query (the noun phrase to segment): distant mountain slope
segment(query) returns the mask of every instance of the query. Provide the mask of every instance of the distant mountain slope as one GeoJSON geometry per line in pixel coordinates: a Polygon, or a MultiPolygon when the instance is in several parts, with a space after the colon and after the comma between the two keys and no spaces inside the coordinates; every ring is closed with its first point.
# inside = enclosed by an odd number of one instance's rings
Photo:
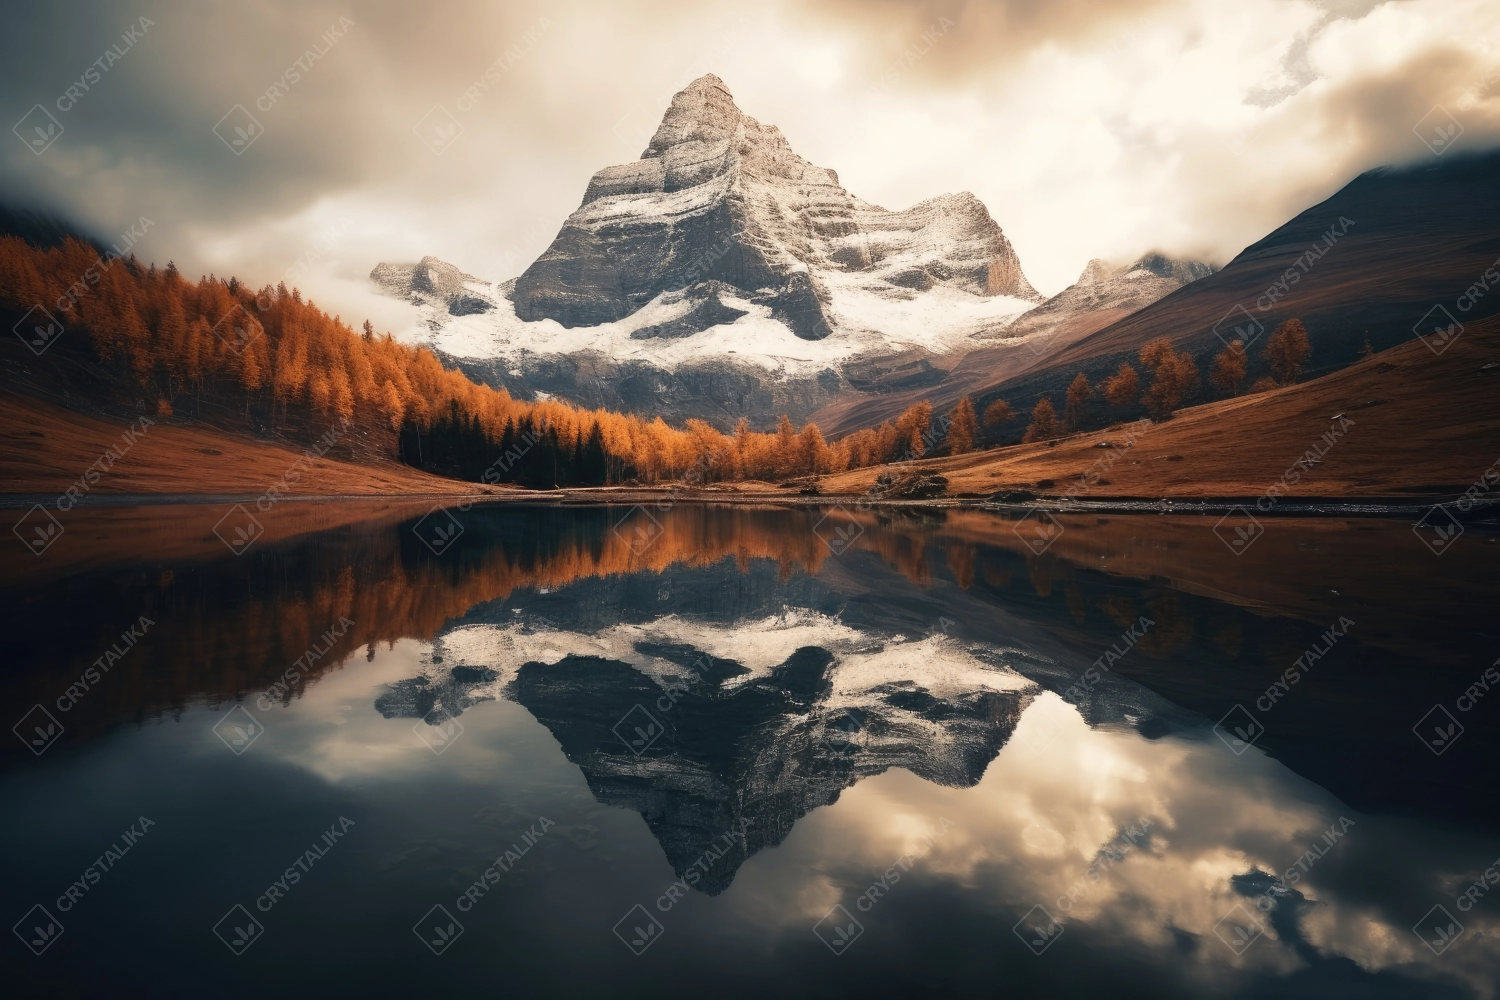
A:
{"type": "Polygon", "coordinates": [[[66,237],[70,236],[87,242],[101,251],[105,248],[95,239],[83,236],[80,227],[61,217],[45,210],[36,208],[26,208],[0,202],[0,236],[14,236],[40,247],[60,246],[66,237]]]}
{"type": "Polygon", "coordinates": [[[474,286],[480,281],[431,255],[414,264],[378,264],[369,277],[387,294],[405,299],[415,305],[436,307],[454,317],[486,312],[496,307],[494,298],[476,291],[474,286]]]}
{"type": "Polygon", "coordinates": [[[1298,316],[1306,325],[1311,340],[1310,373],[1331,371],[1355,361],[1366,335],[1376,352],[1415,337],[1414,327],[1439,305],[1462,324],[1500,313],[1500,282],[1483,278],[1487,270],[1500,267],[1500,151],[1405,169],[1383,168],[1361,175],[1330,198],[1305,211],[1241,252],[1225,268],[1069,345],[1023,374],[997,378],[982,394],[985,401],[1001,396],[1028,410],[1040,394],[1058,395],[1079,370],[1096,381],[1154,337],[1166,336],[1197,356],[1206,373],[1208,357],[1223,346],[1214,326],[1230,337],[1236,324],[1252,333],[1250,380],[1268,371],[1261,352],[1270,333],[1284,320],[1298,316]],[[1471,301],[1466,294],[1477,282],[1480,294],[1471,301]]]}
{"type": "Polygon", "coordinates": [[[1183,287],[1214,272],[1212,266],[1201,262],[1175,260],[1154,252],[1115,270],[1100,258],[1089,262],[1077,282],[1028,312],[975,335],[976,347],[949,370],[914,386],[891,386],[885,394],[841,398],[813,415],[815,421],[829,432],[839,434],[884,421],[917,401],[928,400],[941,409],[952,406],[962,396],[993,385],[1000,380],[1033,369],[1072,344],[1183,287]]]}
{"type": "Polygon", "coordinates": [[[1105,260],[1091,260],[1074,284],[994,333],[982,333],[977,339],[1020,340],[1039,332],[1052,333],[1044,342],[1030,345],[1034,353],[1039,355],[1060,349],[1056,328],[1086,315],[1092,319],[1117,311],[1128,314],[1153,303],[1183,286],[1212,274],[1215,268],[1202,262],[1177,260],[1153,252],[1124,267],[1112,269],[1105,260]]]}

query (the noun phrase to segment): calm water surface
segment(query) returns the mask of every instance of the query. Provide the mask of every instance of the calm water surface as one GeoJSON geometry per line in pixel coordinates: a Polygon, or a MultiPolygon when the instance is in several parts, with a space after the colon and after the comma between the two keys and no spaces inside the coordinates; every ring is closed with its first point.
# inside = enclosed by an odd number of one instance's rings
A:
{"type": "Polygon", "coordinates": [[[1240,556],[1220,543],[1209,519],[1079,517],[1041,554],[1004,519],[971,512],[887,517],[748,509],[479,508],[454,514],[463,533],[437,553],[423,541],[433,522],[389,512],[354,523],[285,505],[250,552],[231,556],[210,534],[222,510],[82,512],[50,553],[5,567],[3,708],[20,723],[0,763],[5,912],[16,925],[0,967],[9,995],[152,996],[733,996],[1492,997],[1500,972],[1500,726],[1497,541],[1473,528],[1439,558],[1404,523],[1278,520],[1240,556]]]}

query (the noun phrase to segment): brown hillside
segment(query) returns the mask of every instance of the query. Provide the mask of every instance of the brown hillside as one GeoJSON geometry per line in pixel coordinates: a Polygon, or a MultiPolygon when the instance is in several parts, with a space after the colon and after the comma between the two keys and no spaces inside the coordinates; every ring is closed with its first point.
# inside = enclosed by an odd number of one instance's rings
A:
{"type": "Polygon", "coordinates": [[[882,394],[840,399],[816,411],[810,419],[831,435],[841,435],[893,419],[909,406],[928,399],[938,408],[949,407],[965,394],[975,395],[1001,382],[1048,363],[1048,357],[1131,314],[1125,309],[1109,308],[1067,317],[1054,325],[1043,346],[1028,343],[979,348],[965,354],[938,385],[882,394]]]}
{"type": "Polygon", "coordinates": [[[1122,428],[1082,434],[1055,444],[1035,443],[949,458],[929,459],[900,466],[860,469],[822,480],[824,494],[865,492],[883,471],[939,473],[949,478],[949,495],[1024,488],[1051,495],[1131,497],[1259,496],[1320,441],[1341,412],[1350,423],[1317,465],[1297,471],[1299,480],[1281,486],[1286,496],[1378,496],[1462,492],[1500,457],[1500,316],[1471,325],[1440,357],[1419,341],[1405,343],[1338,372],[1302,384],[1186,409],[1164,423],[1149,426],[1121,456],[1098,442],[1126,443],[1122,428]],[[1092,468],[1103,478],[1090,488],[1079,481],[1092,468]]]}
{"type": "MultiPolygon", "coordinates": [[[[297,477],[284,491],[296,495],[347,495],[471,494],[501,490],[434,476],[389,459],[362,466],[328,457],[304,460],[304,452],[196,426],[174,426],[169,418],[158,418],[137,441],[87,488],[92,494],[262,494],[290,472],[297,477]]],[[[75,482],[111,448],[124,450],[125,421],[106,421],[31,398],[7,396],[0,400],[0,478],[7,493],[59,494],[75,482]]]]}

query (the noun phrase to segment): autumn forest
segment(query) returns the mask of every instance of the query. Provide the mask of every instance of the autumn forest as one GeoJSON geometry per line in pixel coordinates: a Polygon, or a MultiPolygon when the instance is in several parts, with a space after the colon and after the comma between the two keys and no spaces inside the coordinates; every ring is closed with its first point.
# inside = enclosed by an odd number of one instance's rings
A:
{"type": "MultiPolygon", "coordinates": [[[[295,438],[346,420],[387,442],[385,452],[413,466],[456,478],[543,488],[628,482],[762,480],[842,471],[935,454],[959,454],[1016,440],[1016,414],[1005,400],[992,400],[980,415],[968,396],[935,419],[932,404],[920,401],[890,421],[829,441],[811,421],[798,429],[784,414],[774,432],[754,432],[743,419],[731,434],[692,418],[682,428],[628,414],[585,409],[555,400],[524,402],[446,368],[430,350],[403,345],[365,322],[359,332],[283,285],[255,291],[232,278],[185,279],[171,263],[160,269],[68,237],[59,247],[39,248],[15,237],[0,238],[0,303],[20,313],[42,302],[61,330],[38,318],[37,337],[54,337],[145,396],[155,417],[194,418],[206,401],[241,409],[252,428],[295,438]]],[[[1046,395],[1033,406],[1021,440],[1044,441],[1117,420],[1142,406],[1158,421],[1201,393],[1201,376],[1194,358],[1160,337],[1139,350],[1140,371],[1127,362],[1096,387],[1080,372],[1066,391],[1061,414],[1046,395]]],[[[1309,351],[1305,329],[1291,319],[1270,338],[1266,349],[1274,375],[1250,387],[1253,392],[1296,381],[1309,351]]],[[[1219,396],[1239,395],[1245,382],[1246,350],[1235,341],[1213,358],[1208,382],[1219,396]]]]}

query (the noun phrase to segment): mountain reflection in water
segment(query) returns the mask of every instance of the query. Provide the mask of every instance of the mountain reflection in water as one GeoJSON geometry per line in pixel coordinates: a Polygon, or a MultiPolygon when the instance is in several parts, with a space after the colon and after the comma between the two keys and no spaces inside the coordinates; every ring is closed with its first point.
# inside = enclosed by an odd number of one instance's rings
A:
{"type": "MultiPolygon", "coordinates": [[[[451,552],[432,554],[401,512],[267,543],[237,559],[192,546],[156,546],[37,580],[6,578],[7,705],[53,704],[141,614],[158,624],[65,711],[66,733],[39,765],[18,745],[6,757],[5,778],[29,809],[47,814],[47,791],[25,783],[28,767],[91,768],[102,753],[139,753],[242,702],[268,730],[249,757],[297,768],[345,796],[372,784],[396,788],[409,778],[500,788],[503,816],[546,815],[564,831],[524,860],[536,874],[500,884],[519,903],[548,886],[572,902],[506,943],[519,982],[548,993],[644,983],[650,975],[609,932],[619,892],[665,922],[676,946],[651,946],[674,980],[730,963],[752,984],[795,993],[833,982],[884,995],[926,982],[969,996],[995,975],[1068,994],[1112,983],[1120,968],[1148,968],[1141,995],[1276,994],[1285,988],[1394,990],[1393,995],[1490,995],[1500,922],[1480,905],[1464,910],[1464,944],[1435,955],[1411,929],[1436,902],[1448,905],[1500,854],[1495,705],[1476,704],[1452,753],[1435,756],[1410,731],[1428,705],[1452,702],[1495,657],[1482,609],[1493,606],[1497,581],[1481,531],[1437,561],[1397,524],[1281,521],[1238,560],[1196,518],[1073,518],[1047,553],[1035,556],[1002,518],[974,512],[847,515],[862,527],[849,550],[835,557],[816,531],[818,510],[681,507],[652,513],[660,528],[642,549],[622,509],[475,507],[451,552]],[[1328,650],[1256,720],[1265,727],[1248,750],[1220,741],[1211,726],[1237,704],[1253,705],[1307,649],[1328,650]],[[638,813],[672,877],[632,877],[651,862],[598,833],[638,813]],[[831,955],[812,930],[838,904],[873,938],[831,955]],[[547,973],[535,959],[558,934],[585,940],[594,967],[547,973]],[[456,725],[454,746],[433,757],[411,730],[456,725]],[[491,760],[520,757],[553,783],[542,787],[491,760]],[[1240,952],[1223,941],[1237,921],[1263,938],[1240,952]],[[592,806],[566,792],[559,759],[584,781],[592,806]],[[521,708],[548,736],[532,737],[505,705],[521,708]],[[725,939],[748,932],[761,946],[726,950],[725,939]]],[[[425,860],[434,831],[389,836],[364,819],[378,868],[405,885],[417,868],[461,892],[496,856],[489,835],[462,843],[446,867],[425,860]]],[[[376,981],[423,981],[389,957],[376,981]]],[[[193,510],[157,530],[192,536],[193,510]]],[[[431,904],[413,899],[396,916],[411,921],[431,904]]],[[[109,511],[83,530],[112,531],[109,511]]]]}

